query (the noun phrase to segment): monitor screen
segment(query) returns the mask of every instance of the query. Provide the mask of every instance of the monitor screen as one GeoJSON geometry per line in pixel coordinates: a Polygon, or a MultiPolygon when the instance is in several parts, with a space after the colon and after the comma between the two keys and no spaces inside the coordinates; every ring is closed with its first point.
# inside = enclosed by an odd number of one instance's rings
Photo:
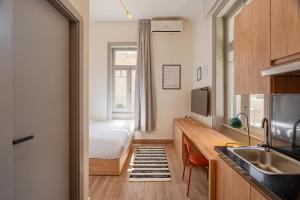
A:
{"type": "Polygon", "coordinates": [[[191,95],[191,112],[199,114],[204,116],[208,116],[208,102],[209,104],[208,97],[209,90],[206,86],[206,88],[200,88],[192,90],[191,95]]]}

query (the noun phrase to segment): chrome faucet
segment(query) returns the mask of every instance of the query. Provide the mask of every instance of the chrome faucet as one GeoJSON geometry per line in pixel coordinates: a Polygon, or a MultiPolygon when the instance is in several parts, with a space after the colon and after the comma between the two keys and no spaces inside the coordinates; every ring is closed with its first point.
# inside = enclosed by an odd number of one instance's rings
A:
{"type": "Polygon", "coordinates": [[[296,141],[297,132],[297,128],[300,123],[300,120],[299,120],[297,121],[296,121],[293,127],[293,134],[292,143],[292,147],[294,150],[297,146],[296,141]]]}
{"type": "Polygon", "coordinates": [[[249,119],[247,114],[242,112],[240,113],[238,113],[236,117],[239,118],[239,116],[243,115],[246,119],[247,126],[248,140],[248,145],[251,146],[251,141],[250,132],[249,119]]]}
{"type": "Polygon", "coordinates": [[[266,151],[269,151],[270,144],[269,139],[269,123],[267,118],[265,118],[262,120],[261,127],[262,128],[264,128],[264,144],[260,145],[263,147],[265,147],[266,151]]]}

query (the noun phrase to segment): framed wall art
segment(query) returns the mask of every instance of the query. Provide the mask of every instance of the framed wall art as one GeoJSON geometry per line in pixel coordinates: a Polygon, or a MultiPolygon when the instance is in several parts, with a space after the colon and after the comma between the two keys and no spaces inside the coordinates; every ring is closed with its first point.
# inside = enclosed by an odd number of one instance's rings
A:
{"type": "Polygon", "coordinates": [[[162,89],[181,89],[181,65],[177,64],[164,64],[162,67],[162,89]]]}

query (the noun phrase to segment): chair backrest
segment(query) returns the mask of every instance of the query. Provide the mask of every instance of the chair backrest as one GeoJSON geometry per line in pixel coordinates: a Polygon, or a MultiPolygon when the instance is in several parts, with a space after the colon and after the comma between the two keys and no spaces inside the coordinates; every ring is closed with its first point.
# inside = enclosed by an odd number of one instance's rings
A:
{"type": "Polygon", "coordinates": [[[187,137],[183,137],[183,142],[186,155],[188,156],[191,150],[191,147],[190,142],[185,138],[187,137]]]}

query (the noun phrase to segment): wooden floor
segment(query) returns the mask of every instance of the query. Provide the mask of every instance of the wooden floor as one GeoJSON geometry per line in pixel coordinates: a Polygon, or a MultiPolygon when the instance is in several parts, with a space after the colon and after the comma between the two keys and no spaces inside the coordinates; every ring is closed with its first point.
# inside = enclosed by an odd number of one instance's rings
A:
{"type": "MultiPolygon", "coordinates": [[[[161,200],[185,200],[189,199],[196,200],[208,200],[208,184],[205,170],[201,169],[193,169],[190,192],[189,198],[186,197],[187,181],[188,173],[186,173],[185,180],[181,182],[182,169],[176,156],[175,155],[174,148],[172,144],[160,145],[161,146],[165,146],[168,159],[169,168],[171,173],[172,182],[128,182],[129,173],[128,166],[133,153],[131,153],[127,162],[122,172],[121,176],[90,176],[90,194],[91,200],[161,200]]],[[[138,146],[139,145],[135,145],[134,149],[138,146]]]]}

